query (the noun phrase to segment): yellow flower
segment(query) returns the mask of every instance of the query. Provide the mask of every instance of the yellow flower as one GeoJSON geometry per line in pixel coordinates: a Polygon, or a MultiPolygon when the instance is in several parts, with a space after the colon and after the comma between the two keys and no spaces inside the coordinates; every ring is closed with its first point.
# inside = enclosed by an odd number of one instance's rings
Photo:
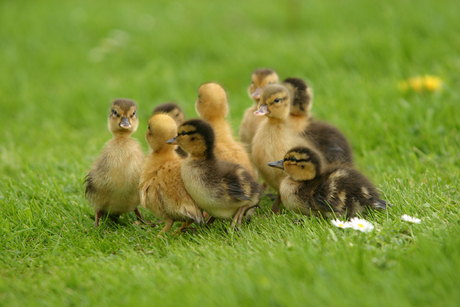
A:
{"type": "Polygon", "coordinates": [[[419,76],[407,79],[407,80],[400,81],[398,85],[400,90],[405,92],[411,90],[418,92],[432,92],[441,90],[442,86],[442,81],[439,77],[430,75],[426,75],[422,76],[419,76]]]}

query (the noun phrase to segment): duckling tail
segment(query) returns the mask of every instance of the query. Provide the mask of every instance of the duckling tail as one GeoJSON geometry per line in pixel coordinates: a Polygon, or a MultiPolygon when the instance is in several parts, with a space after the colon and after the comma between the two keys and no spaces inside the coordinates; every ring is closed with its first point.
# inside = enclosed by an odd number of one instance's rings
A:
{"type": "Polygon", "coordinates": [[[392,204],[384,200],[379,199],[378,201],[373,204],[374,208],[374,209],[381,210],[385,210],[392,207],[392,204]]]}

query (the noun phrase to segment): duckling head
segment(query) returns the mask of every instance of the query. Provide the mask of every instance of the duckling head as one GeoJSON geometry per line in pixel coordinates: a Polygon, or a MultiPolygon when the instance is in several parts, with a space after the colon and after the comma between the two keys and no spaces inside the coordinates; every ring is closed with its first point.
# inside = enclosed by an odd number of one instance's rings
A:
{"type": "Polygon", "coordinates": [[[117,99],[112,102],[108,119],[108,123],[109,129],[113,135],[125,134],[130,135],[136,131],[138,127],[139,123],[137,115],[137,105],[134,101],[127,99],[117,99]]]}
{"type": "Polygon", "coordinates": [[[274,84],[279,83],[279,78],[276,72],[270,69],[257,69],[252,73],[251,77],[252,81],[248,89],[249,96],[256,101],[260,100],[261,89],[265,86],[269,84],[274,84]]]}
{"type": "Polygon", "coordinates": [[[176,104],[172,102],[170,102],[159,105],[153,110],[152,115],[159,114],[161,113],[169,115],[176,122],[177,126],[179,126],[183,123],[185,119],[185,115],[180,107],[176,104]]]}
{"type": "Polygon", "coordinates": [[[166,141],[176,136],[177,134],[177,125],[173,118],[166,114],[160,114],[156,114],[151,117],[148,122],[148,128],[145,135],[146,140],[148,144],[152,151],[157,152],[164,148],[172,150],[174,149],[174,147],[166,145],[166,141]]]}
{"type": "Polygon", "coordinates": [[[281,119],[285,119],[289,116],[290,108],[290,95],[288,89],[280,84],[275,84],[265,86],[262,90],[258,107],[259,107],[259,110],[255,111],[253,115],[260,116],[265,116],[273,118],[281,119]]]}
{"type": "Polygon", "coordinates": [[[291,105],[290,114],[297,116],[307,116],[313,104],[312,99],[313,101],[313,92],[310,86],[308,86],[306,82],[299,78],[287,78],[282,83],[290,92],[292,97],[291,101],[291,105]]]}
{"type": "Polygon", "coordinates": [[[214,151],[215,135],[213,130],[210,124],[203,120],[199,119],[192,119],[183,123],[178,129],[177,136],[167,141],[166,143],[171,144],[178,144],[181,148],[192,156],[197,157],[203,157],[207,159],[210,159],[214,157],[214,151]]]}
{"type": "Polygon", "coordinates": [[[306,147],[296,147],[289,150],[285,155],[283,160],[268,163],[269,166],[277,168],[282,169],[294,180],[299,181],[311,180],[317,177],[321,174],[322,166],[322,160],[319,154],[316,150],[306,147]]]}
{"type": "Polygon", "coordinates": [[[196,111],[200,117],[206,120],[212,120],[218,118],[225,118],[228,113],[228,107],[227,96],[225,91],[222,86],[216,83],[205,83],[199,87],[198,92],[198,97],[196,101],[195,108],[196,111]]]}

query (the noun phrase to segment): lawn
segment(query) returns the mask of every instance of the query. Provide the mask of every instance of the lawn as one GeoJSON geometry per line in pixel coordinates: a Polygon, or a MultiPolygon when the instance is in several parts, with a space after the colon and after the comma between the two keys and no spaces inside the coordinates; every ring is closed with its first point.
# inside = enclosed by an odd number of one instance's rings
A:
{"type": "MultiPolygon", "coordinates": [[[[460,306],[460,209],[460,122],[459,101],[460,71],[459,1],[430,1],[298,1],[164,1],[37,1],[5,0],[0,2],[0,203],[0,306],[179,306],[427,306],[460,306]],[[299,217],[292,213],[269,217],[259,216],[236,232],[227,230],[230,223],[220,222],[194,233],[156,238],[161,227],[152,228],[134,223],[134,214],[124,215],[118,223],[109,222],[94,230],[94,212],[84,196],[83,180],[105,142],[111,137],[106,125],[110,101],[122,97],[133,99],[139,104],[140,126],[134,135],[148,153],[144,135],[150,113],[157,104],[172,100],[179,103],[189,118],[196,117],[194,106],[199,85],[212,80],[220,83],[228,90],[230,118],[236,136],[244,110],[252,104],[247,94],[251,72],[258,67],[274,68],[282,78],[299,77],[309,81],[315,92],[313,115],[338,127],[352,144],[356,167],[373,181],[385,199],[394,204],[393,209],[365,216],[376,228],[368,234],[334,227],[329,221],[314,218],[294,223],[299,217]],[[424,75],[438,76],[444,83],[439,91],[402,91],[398,86],[401,80],[424,75]],[[419,225],[400,220],[403,213],[422,219],[419,225]]],[[[273,202],[264,195],[261,213],[273,202]]],[[[150,213],[142,209],[149,220],[157,219],[150,213]]]]}

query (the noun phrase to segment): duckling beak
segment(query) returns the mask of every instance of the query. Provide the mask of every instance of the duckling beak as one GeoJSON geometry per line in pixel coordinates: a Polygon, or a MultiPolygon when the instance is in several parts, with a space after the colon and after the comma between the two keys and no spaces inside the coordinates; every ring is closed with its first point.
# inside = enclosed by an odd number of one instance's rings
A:
{"type": "Polygon", "coordinates": [[[177,136],[173,138],[166,141],[167,144],[178,145],[177,138],[177,136]]]}
{"type": "Polygon", "coordinates": [[[263,105],[258,109],[260,110],[255,111],[254,114],[256,116],[263,116],[267,114],[269,114],[268,107],[267,105],[263,105]]]}
{"type": "Polygon", "coordinates": [[[119,125],[122,129],[123,128],[127,129],[131,127],[131,125],[129,121],[129,118],[127,117],[123,117],[122,116],[121,121],[119,125]]]}
{"type": "Polygon", "coordinates": [[[271,167],[278,168],[284,170],[284,164],[283,166],[284,160],[278,160],[280,161],[270,162],[267,164],[271,167]]]}
{"type": "Polygon", "coordinates": [[[260,90],[261,90],[260,88],[256,88],[256,90],[252,95],[251,94],[252,98],[256,99],[260,99],[260,90]]]}

